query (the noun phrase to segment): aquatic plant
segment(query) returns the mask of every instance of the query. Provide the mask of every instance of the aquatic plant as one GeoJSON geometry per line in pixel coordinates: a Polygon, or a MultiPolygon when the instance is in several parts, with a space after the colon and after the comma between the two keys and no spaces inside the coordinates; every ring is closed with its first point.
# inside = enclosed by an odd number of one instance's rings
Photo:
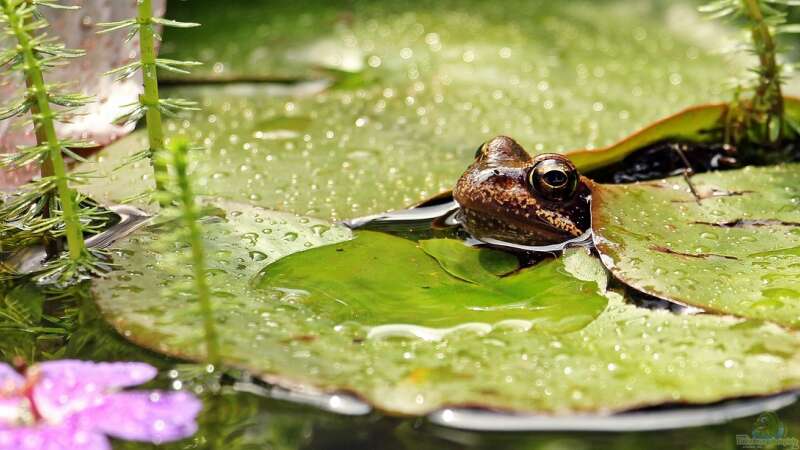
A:
{"type": "Polygon", "coordinates": [[[189,261],[177,261],[171,266],[177,268],[191,266],[192,286],[177,284],[169,289],[168,295],[189,293],[195,297],[200,309],[202,319],[207,360],[214,365],[219,361],[219,350],[218,335],[216,330],[209,286],[207,278],[207,266],[202,231],[198,222],[201,217],[194,194],[188,171],[189,163],[189,144],[183,140],[178,140],[169,145],[168,152],[155,155],[162,167],[172,169],[172,176],[168,170],[157,175],[163,190],[156,194],[162,205],[173,205],[162,210],[162,216],[167,220],[172,220],[178,223],[168,241],[182,243],[188,243],[189,251],[188,259],[185,254],[179,253],[178,259],[185,259],[189,261]]]}
{"type": "Polygon", "coordinates": [[[6,33],[16,41],[16,45],[0,53],[0,67],[6,67],[6,72],[19,72],[27,80],[24,96],[0,110],[0,120],[29,114],[36,137],[36,144],[0,158],[0,167],[18,167],[37,163],[41,168],[41,177],[23,188],[0,207],[0,248],[6,252],[43,241],[48,244],[51,258],[59,251],[57,238],[66,236],[67,256],[51,260],[44,273],[49,279],[56,275],[62,280],[73,280],[98,271],[96,252],[87,250],[83,237],[84,232],[94,232],[102,228],[108,220],[108,215],[95,204],[76,193],[69,185],[83,182],[87,174],[68,174],[63,155],[82,160],[72,149],[89,146],[88,142],[59,139],[55,127],[55,122],[69,122],[76,109],[90,102],[89,98],[81,94],[63,92],[64,85],[47,84],[44,79],[45,73],[63,64],[65,60],[82,56],[83,50],[68,49],[56,39],[49,37],[43,30],[49,25],[36,10],[38,6],[74,10],[49,0],[1,0],[0,22],[6,26],[6,33]]]}
{"type": "Polygon", "coordinates": [[[149,158],[156,174],[156,189],[160,191],[165,190],[162,184],[166,168],[155,156],[165,148],[165,138],[162,121],[162,114],[169,116],[176,114],[180,111],[197,109],[194,102],[182,99],[160,99],[159,94],[157,69],[180,73],[188,73],[186,67],[202,64],[195,61],[181,61],[156,57],[156,41],[161,39],[155,30],[156,26],[184,28],[198,27],[199,23],[180,22],[153,16],[152,0],[140,0],[137,4],[137,17],[116,22],[100,23],[100,34],[125,29],[129,30],[127,37],[128,41],[139,35],[140,59],[106,73],[118,81],[128,78],[138,71],[142,73],[144,91],[137,102],[130,105],[131,109],[115,121],[119,124],[134,123],[145,116],[149,143],[149,148],[133,157],[131,161],[149,158]]]}
{"type": "Polygon", "coordinates": [[[29,361],[38,360],[42,352],[53,350],[52,343],[63,342],[61,338],[67,334],[67,324],[71,315],[66,307],[61,313],[62,317],[57,319],[45,313],[45,307],[46,295],[32,283],[18,281],[14,283],[0,282],[0,335],[2,335],[2,344],[0,348],[0,360],[11,360],[16,357],[21,357],[29,361]]]}
{"type": "Polygon", "coordinates": [[[740,18],[749,31],[750,43],[745,48],[757,57],[758,65],[748,70],[754,76],[738,80],[733,100],[725,119],[724,141],[729,144],[737,144],[747,140],[753,143],[777,147],[784,138],[798,134],[799,126],[785,116],[782,91],[784,68],[778,57],[779,47],[776,40],[776,34],[800,32],[800,24],[787,24],[787,13],[779,8],[800,5],[796,0],[718,0],[700,7],[700,11],[709,14],[709,18],[740,18]]]}
{"type": "Polygon", "coordinates": [[[0,364],[0,449],[38,449],[69,448],[106,449],[111,447],[107,436],[126,440],[159,443],[182,439],[195,434],[197,427],[195,419],[202,407],[201,402],[193,395],[183,392],[137,391],[122,391],[122,389],[148,382],[156,376],[157,370],[149,364],[134,362],[100,363],[72,360],[60,360],[41,363],[22,369],[21,373],[6,364],[0,364]]]}

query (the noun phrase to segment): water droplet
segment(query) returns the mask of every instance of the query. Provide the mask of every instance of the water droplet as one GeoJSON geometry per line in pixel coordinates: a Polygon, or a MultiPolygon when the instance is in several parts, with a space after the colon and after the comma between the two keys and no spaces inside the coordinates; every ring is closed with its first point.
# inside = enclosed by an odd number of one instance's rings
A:
{"type": "Polygon", "coordinates": [[[262,261],[267,260],[268,256],[267,254],[260,251],[257,251],[253,250],[249,252],[249,256],[251,260],[256,261],[262,261]]]}

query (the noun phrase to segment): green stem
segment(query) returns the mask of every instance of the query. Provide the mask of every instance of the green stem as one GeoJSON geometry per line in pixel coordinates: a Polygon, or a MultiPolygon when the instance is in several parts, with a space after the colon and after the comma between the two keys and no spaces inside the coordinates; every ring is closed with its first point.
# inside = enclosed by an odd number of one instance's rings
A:
{"type": "Polygon", "coordinates": [[[198,225],[199,214],[195,203],[194,196],[187,171],[187,159],[188,145],[184,142],[178,142],[172,149],[175,173],[184,224],[188,233],[191,249],[195,288],[203,319],[207,356],[210,363],[217,365],[219,361],[219,347],[209,289],[207,282],[206,263],[202,234],[198,225]]]}
{"type": "MultiPolygon", "coordinates": [[[[40,169],[40,177],[43,178],[54,175],[53,163],[48,158],[47,160],[42,161],[40,169]]],[[[38,144],[40,144],[47,141],[47,137],[45,134],[43,129],[38,127],[34,127],[35,136],[38,144]]],[[[30,76],[26,76],[26,85],[29,90],[34,88],[34,82],[30,76]]],[[[33,116],[41,114],[37,105],[32,105],[30,111],[33,116]]],[[[46,209],[43,215],[49,218],[49,209],[46,209]]]]}
{"type": "MultiPolygon", "coordinates": [[[[31,34],[25,29],[24,18],[17,14],[16,8],[10,0],[3,0],[3,6],[10,25],[21,49],[24,60],[24,67],[26,78],[32,86],[28,89],[34,94],[38,114],[33,115],[34,125],[37,129],[37,139],[45,138],[56,186],[61,201],[66,232],[69,255],[72,260],[78,260],[83,254],[85,249],[81,228],[76,211],[75,199],[67,182],[66,168],[62,155],[62,147],[55,130],[54,115],[49,102],[49,93],[44,81],[40,64],[35,54],[31,34]]],[[[38,141],[39,146],[45,143],[38,141]]]]}
{"type": "MultiPolygon", "coordinates": [[[[49,255],[55,255],[60,252],[57,240],[46,234],[43,237],[45,247],[49,255]]],[[[40,178],[50,177],[54,175],[54,170],[52,162],[50,158],[45,158],[40,164],[40,178]]],[[[47,197],[43,203],[41,214],[43,218],[50,218],[52,214],[51,207],[51,197],[53,194],[52,190],[49,190],[44,193],[47,197]]],[[[43,128],[34,126],[34,131],[37,145],[47,141],[47,137],[44,132],[43,128]]],[[[34,83],[32,78],[27,73],[25,78],[27,90],[34,89],[34,83]]],[[[31,106],[30,113],[34,117],[40,114],[39,107],[35,104],[31,106]]]]}
{"type": "Polygon", "coordinates": [[[138,8],[137,21],[139,28],[140,54],[143,78],[144,92],[140,99],[141,103],[146,109],[146,120],[151,158],[155,173],[156,187],[159,192],[164,190],[163,180],[166,176],[166,167],[156,156],[159,152],[163,152],[165,144],[161,113],[159,107],[159,99],[154,32],[152,18],[152,0],[138,0],[138,8]]]}
{"type": "Polygon", "coordinates": [[[759,82],[754,100],[756,110],[762,110],[766,112],[765,124],[768,132],[773,119],[778,121],[774,125],[778,127],[777,137],[782,136],[782,127],[784,107],[780,83],[780,70],[776,60],[777,49],[769,27],[765,21],[758,0],[742,0],[747,14],[752,23],[751,30],[751,36],[760,64],[759,82]]]}

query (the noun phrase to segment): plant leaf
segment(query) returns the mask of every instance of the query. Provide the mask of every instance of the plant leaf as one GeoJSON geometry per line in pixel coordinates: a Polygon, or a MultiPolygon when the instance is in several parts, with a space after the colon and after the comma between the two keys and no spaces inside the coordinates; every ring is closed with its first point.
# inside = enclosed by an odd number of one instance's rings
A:
{"type": "Polygon", "coordinates": [[[132,19],[127,19],[119,21],[98,23],[97,26],[101,30],[97,31],[98,34],[107,33],[126,28],[136,26],[136,20],[132,19]]]}
{"type": "Polygon", "coordinates": [[[509,274],[519,268],[519,260],[514,256],[505,252],[489,249],[483,249],[479,251],[465,251],[465,242],[452,239],[430,239],[419,242],[419,248],[436,260],[443,269],[456,278],[476,284],[495,283],[500,276],[509,274]]]}
{"type": "Polygon", "coordinates": [[[200,26],[200,23],[188,22],[183,22],[162,18],[158,17],[154,17],[152,20],[153,22],[167,27],[182,28],[192,28],[200,26]]]}
{"type": "Polygon", "coordinates": [[[800,259],[794,250],[800,245],[800,210],[796,204],[800,194],[800,167],[796,163],[766,168],[752,168],[693,176],[691,180],[703,199],[698,205],[680,178],[671,178],[663,181],[630,185],[593,185],[592,214],[596,245],[606,266],[625,283],[650,295],[714,311],[773,322],[789,327],[800,328],[800,259]]]}

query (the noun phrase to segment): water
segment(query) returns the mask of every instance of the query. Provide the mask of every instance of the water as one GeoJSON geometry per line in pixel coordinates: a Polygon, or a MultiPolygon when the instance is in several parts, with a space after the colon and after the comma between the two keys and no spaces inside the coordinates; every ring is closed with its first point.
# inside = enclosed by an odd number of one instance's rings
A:
{"type": "MultiPolygon", "coordinates": [[[[251,394],[231,393],[207,400],[212,411],[203,413],[201,430],[192,443],[172,444],[162,447],[168,449],[225,449],[238,450],[265,449],[297,450],[326,449],[436,449],[494,449],[499,448],[516,450],[541,449],[671,449],[676,448],[695,449],[735,449],[736,435],[751,435],[754,418],[736,420],[720,425],[669,431],[613,433],[583,432],[546,432],[484,433],[464,431],[442,427],[425,420],[389,418],[374,414],[357,417],[347,417],[324,412],[317,409],[264,398],[251,394]]],[[[778,411],[778,417],[788,426],[790,436],[800,421],[800,407],[778,411]]],[[[115,444],[115,449],[136,449],[150,447],[121,442],[115,444]]]]}
{"type": "MultiPolygon", "coordinates": [[[[692,5],[618,2],[589,3],[515,2],[502,9],[488,2],[438,2],[425,5],[402,2],[306,3],[244,2],[221,5],[216,1],[171,2],[169,11],[179,20],[203,22],[207,28],[166,35],[165,56],[207,62],[198,79],[301,80],[319,77],[319,66],[340,71],[328,79],[281,86],[254,84],[179,88],[168,93],[200,99],[206,111],[168,122],[169,133],[182,134],[206,146],[196,174],[202,192],[297,213],[339,220],[399,208],[451,187],[477,143],[497,133],[512,134],[534,152],[603,145],[632,132],[635,128],[686,105],[726,97],[718,81],[731,75],[736,67],[715,54],[728,32],[695,16],[692,5]],[[335,81],[338,87],[323,93],[335,81]]],[[[41,349],[67,357],[146,360],[165,370],[159,384],[199,391],[207,402],[197,438],[166,448],[293,449],[381,448],[392,449],[508,448],[513,449],[652,448],[734,448],[735,435],[751,433],[753,419],[734,420],[723,425],[653,433],[472,433],[443,428],[422,419],[398,419],[372,414],[362,417],[341,417],[312,408],[260,397],[262,390],[239,385],[235,393],[228,378],[221,395],[212,395],[220,381],[168,375],[176,362],[130,344],[112,330],[92,307],[86,291],[79,291],[66,304],[75,325],[68,329],[69,343],[62,349],[63,334],[49,331],[38,336],[1,328],[0,351],[6,359],[19,352],[42,358],[41,349]]],[[[321,223],[313,234],[301,236],[267,220],[253,225],[254,235],[236,239],[242,253],[224,249],[212,253],[231,265],[211,269],[215,277],[246,277],[278,254],[253,248],[275,233],[286,248],[303,248],[331,232],[321,223]]],[[[631,349],[658,341],[637,341],[644,333],[658,337],[658,324],[627,328],[625,321],[612,330],[624,336],[613,352],[629,356],[631,349]]],[[[107,179],[120,189],[151,182],[144,163],[107,179]]],[[[143,272],[135,270],[119,275],[131,290],[117,292],[121,297],[152,296],[151,284],[129,284],[143,272]]],[[[798,406],[778,412],[792,434],[800,422],[798,406]]],[[[752,349],[766,367],[781,356],[780,348],[752,349]]],[[[249,355],[257,355],[266,347],[266,332],[253,335],[249,355]]],[[[277,311],[259,317],[265,330],[281,327],[277,311]]],[[[235,303],[238,296],[225,295],[234,319],[245,308],[235,303]]],[[[574,364],[558,370],[562,378],[581,370],[574,364]]],[[[695,377],[696,370],[678,367],[677,377],[695,377]]],[[[712,338],[687,329],[687,341],[712,338]]],[[[493,336],[485,342],[501,352],[502,340],[493,336]]],[[[245,335],[251,317],[232,330],[245,335]]],[[[151,448],[117,441],[114,448],[151,448]]],[[[618,374],[623,365],[614,363],[602,370],[618,374]]],[[[648,364],[641,365],[641,380],[650,379],[648,364]]],[[[155,257],[142,268],[156,271],[155,257]]],[[[570,392],[577,402],[584,392],[570,392]]],[[[301,348],[295,357],[308,358],[301,348]]]]}

